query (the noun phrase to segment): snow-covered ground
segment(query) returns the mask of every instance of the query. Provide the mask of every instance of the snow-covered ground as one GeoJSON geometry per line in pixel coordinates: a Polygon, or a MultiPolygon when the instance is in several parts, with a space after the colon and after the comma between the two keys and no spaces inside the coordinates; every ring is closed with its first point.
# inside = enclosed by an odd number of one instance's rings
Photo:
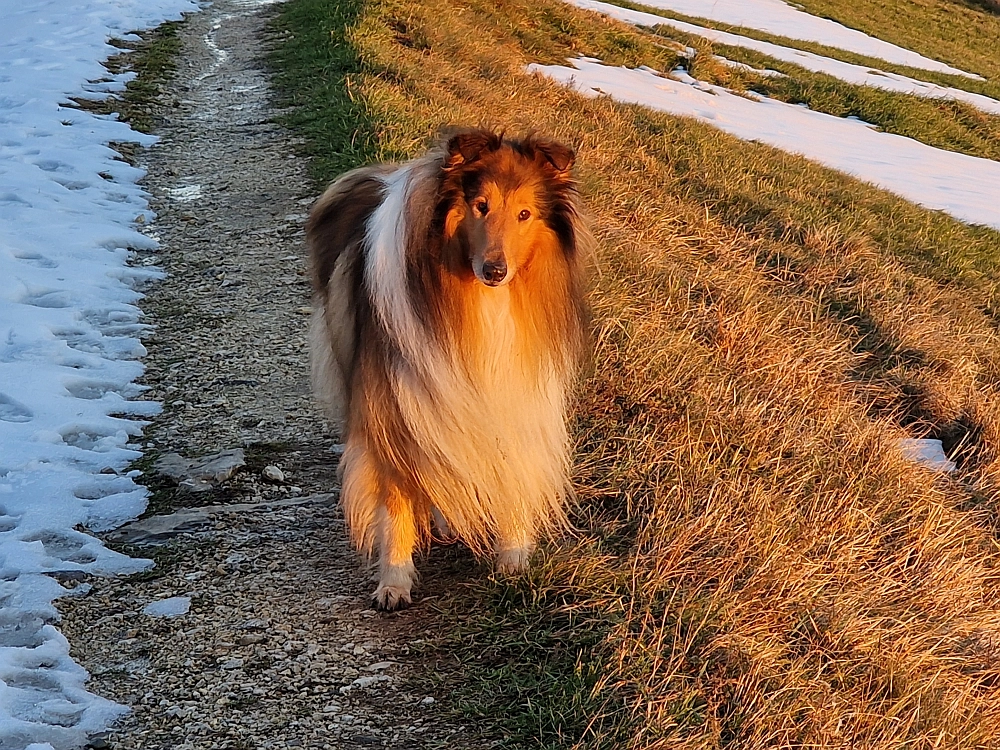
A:
{"type": "Polygon", "coordinates": [[[763,97],[744,97],[696,80],[680,71],[667,78],[652,70],[611,67],[589,59],[572,60],[574,67],[533,65],[528,68],[592,96],[607,95],[624,102],[639,104],[672,114],[692,117],[746,140],[762,142],[805,157],[878,186],[928,208],[942,210],[966,222],[1000,228],[1000,212],[996,209],[1000,194],[1000,163],[939,149],[902,136],[880,132],[858,119],[841,118],[763,97]]]}
{"type": "Polygon", "coordinates": [[[581,9],[592,10],[633,25],[651,27],[663,25],[722,44],[754,50],[778,60],[793,63],[813,72],[824,73],[849,83],[929,98],[953,99],[962,101],[989,114],[1000,115],[1000,101],[986,96],[922,81],[898,74],[844,62],[812,53],[704,27],[647,13],[624,8],[597,0],[566,0],[581,9]]]}
{"type": "Polygon", "coordinates": [[[143,511],[146,492],[121,472],[139,454],[133,444],[143,423],[129,417],[149,416],[156,405],[128,400],[140,392],[133,382],[141,373],[139,287],[154,271],[128,267],[129,248],[154,248],[154,241],[134,228],[151,217],[143,191],[135,184],[143,172],[124,163],[107,144],[111,141],[152,142],[121,123],[67,106],[69,96],[96,98],[124,87],[125,76],[110,81],[100,61],[117,51],[105,42],[198,8],[193,0],[24,0],[4,6],[0,45],[0,748],[77,748],[125,709],[85,691],[86,672],[69,658],[68,644],[54,626],[58,617],[51,601],[66,592],[49,573],[68,571],[123,574],[140,570],[150,563],[117,555],[77,528],[109,529],[143,511]]]}
{"type": "Polygon", "coordinates": [[[643,0],[643,4],[689,16],[702,18],[730,25],[759,30],[791,39],[816,42],[824,45],[910,67],[981,79],[978,75],[969,73],[850,28],[831,20],[818,17],[797,9],[782,0],[643,0]]]}

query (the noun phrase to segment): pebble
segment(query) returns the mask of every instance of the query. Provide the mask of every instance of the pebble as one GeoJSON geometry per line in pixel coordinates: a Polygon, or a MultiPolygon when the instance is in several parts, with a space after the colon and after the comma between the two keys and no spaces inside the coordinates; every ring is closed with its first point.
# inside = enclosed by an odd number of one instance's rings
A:
{"type": "Polygon", "coordinates": [[[262,474],[267,480],[277,483],[285,483],[285,476],[281,469],[273,465],[268,465],[263,469],[262,474]]]}

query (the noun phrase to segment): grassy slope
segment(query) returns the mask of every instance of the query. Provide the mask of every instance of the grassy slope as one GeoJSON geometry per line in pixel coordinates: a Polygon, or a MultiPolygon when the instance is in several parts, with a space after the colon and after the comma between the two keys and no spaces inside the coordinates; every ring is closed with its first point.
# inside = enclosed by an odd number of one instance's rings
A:
{"type": "MultiPolygon", "coordinates": [[[[1000,117],[987,114],[967,104],[955,101],[923,98],[852,85],[825,74],[811,72],[797,65],[777,60],[753,51],[721,44],[712,44],[703,38],[682,33],[668,26],[655,29],[665,37],[693,47],[700,52],[689,68],[695,77],[739,91],[750,90],[787,102],[804,104],[812,109],[841,117],[855,116],[888,132],[910,137],[932,146],[1000,161],[1000,117]],[[713,60],[713,53],[759,68],[769,68],[784,73],[787,77],[766,77],[731,68],[713,60]]],[[[880,61],[754,31],[681,16],[636,3],[618,2],[622,6],[691,21],[704,26],[730,31],[796,48],[807,48],[818,53],[885,70],[890,68],[903,74],[1000,98],[1000,84],[995,81],[980,82],[887,65],[880,61]]]]}
{"type": "Polygon", "coordinates": [[[985,80],[909,67],[814,42],[789,38],[746,27],[734,26],[655,7],[634,0],[607,0],[614,4],[745,36],[853,63],[990,96],[1000,99],[1000,62],[991,51],[992,36],[1000,32],[1000,15],[966,9],[957,22],[948,20],[948,7],[965,5],[959,0],[927,0],[914,15],[921,23],[901,23],[900,19],[919,4],[911,0],[891,3],[866,2],[855,5],[842,0],[818,0],[807,5],[798,3],[815,14],[828,17],[934,59],[939,59],[960,69],[983,76],[985,80]],[[961,49],[960,35],[955,34],[959,28],[969,33],[967,55],[953,59],[957,45],[961,49]],[[893,27],[891,33],[884,30],[889,26],[893,27]]]}
{"type": "Polygon", "coordinates": [[[360,161],[418,153],[443,122],[490,123],[517,132],[537,127],[578,145],[581,184],[602,246],[594,289],[596,357],[577,412],[579,536],[548,548],[527,579],[512,583],[481,581],[448,599],[441,624],[462,623],[442,648],[464,666],[454,682],[465,709],[497,728],[511,747],[1000,747],[1000,649],[995,638],[1000,619],[994,498],[1000,467],[999,235],[964,225],[768,147],[743,143],[705,126],[603,100],[586,100],[521,71],[526,63],[587,53],[618,64],[672,64],[671,54],[637,32],[547,0],[381,0],[336,4],[323,0],[291,0],[280,22],[289,33],[277,57],[321,181],[360,161]],[[956,479],[938,479],[900,460],[892,445],[904,428],[943,437],[963,465],[956,479]]]}
{"type": "Polygon", "coordinates": [[[800,0],[800,5],[810,13],[827,17],[890,42],[984,77],[996,84],[1000,83],[1000,57],[997,44],[1000,37],[1000,7],[990,10],[987,2],[978,3],[961,0],[895,0],[891,4],[880,0],[800,0]]]}

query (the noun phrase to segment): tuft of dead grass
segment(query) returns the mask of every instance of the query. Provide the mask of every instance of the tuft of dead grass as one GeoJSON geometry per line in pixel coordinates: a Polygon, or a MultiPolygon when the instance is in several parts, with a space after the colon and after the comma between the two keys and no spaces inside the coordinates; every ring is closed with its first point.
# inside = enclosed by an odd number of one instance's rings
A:
{"type": "MultiPolygon", "coordinates": [[[[602,247],[592,293],[596,347],[594,371],[582,388],[577,417],[577,536],[551,545],[523,581],[483,581],[451,594],[436,625],[448,633],[438,645],[458,663],[452,682],[463,707],[512,746],[603,748],[835,747],[1000,748],[1000,611],[996,511],[1000,434],[998,308],[1000,235],[921,209],[869,186],[765,146],[743,143],[702,125],[602,99],[585,99],[524,72],[524,65],[582,53],[620,64],[672,65],[675,52],[640,33],[549,0],[371,0],[334,30],[357,57],[348,67],[359,138],[372,146],[367,158],[399,158],[422,151],[443,123],[485,123],[516,132],[542,130],[578,146],[581,184],[602,247]],[[939,435],[960,462],[958,474],[943,478],[905,462],[894,445],[902,435],[939,435]]],[[[295,69],[304,80],[323,75],[325,54],[344,55],[338,47],[295,69]]],[[[311,148],[322,152],[323,119],[310,123],[311,148]]],[[[291,0],[289,9],[322,8],[320,0],[291,0]]]]}

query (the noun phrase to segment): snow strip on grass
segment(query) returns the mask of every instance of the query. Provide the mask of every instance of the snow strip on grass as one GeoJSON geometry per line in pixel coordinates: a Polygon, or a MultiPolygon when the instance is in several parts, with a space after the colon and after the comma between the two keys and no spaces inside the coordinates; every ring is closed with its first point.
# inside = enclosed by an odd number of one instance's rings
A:
{"type": "Polygon", "coordinates": [[[1000,212],[996,209],[1000,195],[1000,163],[935,148],[901,136],[879,132],[860,120],[837,117],[759,96],[748,98],[737,96],[723,88],[700,82],[679,71],[668,79],[649,69],[630,69],[601,65],[597,60],[583,59],[571,61],[575,67],[532,65],[528,68],[591,96],[607,95],[617,100],[700,120],[745,140],[758,141],[800,155],[873,184],[926,207],[941,210],[964,221],[1000,229],[1000,212]]]}
{"type": "MultiPolygon", "coordinates": [[[[151,564],[112,552],[77,527],[107,530],[143,511],[146,491],[118,472],[140,454],[132,443],[144,422],[112,415],[150,416],[158,405],[128,400],[141,390],[132,383],[141,373],[139,286],[154,274],[127,266],[128,248],[155,248],[154,241],[133,229],[137,218],[152,219],[144,193],[136,183],[145,173],[123,162],[107,144],[111,141],[153,142],[118,121],[65,106],[68,97],[100,98],[123,88],[128,76],[110,77],[99,62],[117,51],[105,41],[198,9],[193,0],[23,0],[4,8],[0,49],[0,747],[67,750],[85,745],[88,735],[102,730],[126,709],[85,691],[86,671],[69,659],[69,644],[53,625],[59,617],[51,601],[67,592],[49,573],[129,574],[151,564]]],[[[85,583],[73,591],[85,595],[85,583]]]]}
{"type": "Polygon", "coordinates": [[[793,63],[813,72],[824,73],[852,84],[923,97],[959,100],[987,113],[1000,116],[1000,101],[986,96],[922,81],[892,73],[840,61],[827,57],[704,27],[651,14],[623,8],[596,0],[566,0],[581,9],[592,10],[630,24],[648,27],[663,25],[722,44],[753,50],[782,61],[793,63]]]}
{"type": "Polygon", "coordinates": [[[754,29],[796,40],[809,41],[901,65],[982,80],[981,76],[969,73],[850,28],[831,20],[818,17],[792,7],[781,0],[639,0],[645,5],[731,25],[754,29]]]}

